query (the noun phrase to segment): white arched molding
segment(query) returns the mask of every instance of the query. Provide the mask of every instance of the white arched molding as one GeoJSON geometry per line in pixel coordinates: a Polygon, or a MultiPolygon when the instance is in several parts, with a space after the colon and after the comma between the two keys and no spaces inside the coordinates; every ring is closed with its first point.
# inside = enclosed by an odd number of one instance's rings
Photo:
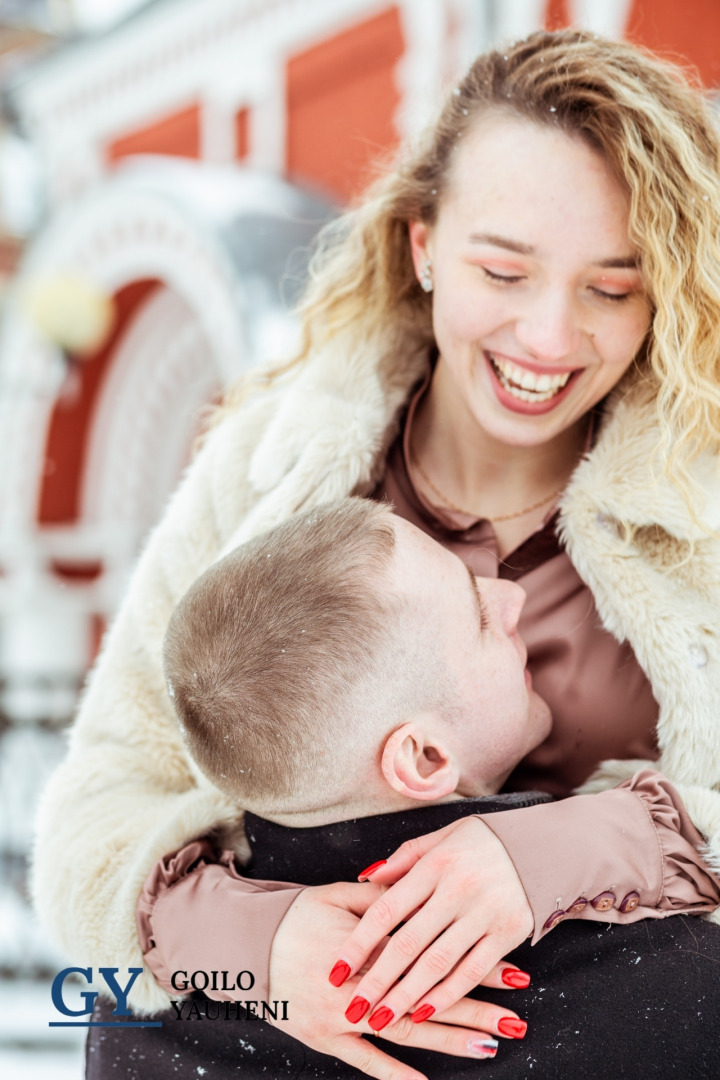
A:
{"type": "Polygon", "coordinates": [[[212,230],[195,218],[191,209],[158,193],[134,190],[118,182],[97,190],[93,195],[58,216],[31,247],[8,304],[0,346],[0,420],[4,437],[0,442],[0,504],[3,508],[3,523],[32,529],[36,514],[47,431],[58,388],[58,356],[27,321],[17,298],[29,281],[65,272],[80,273],[109,294],[141,279],[158,278],[194,312],[198,327],[214,360],[215,375],[222,383],[231,381],[250,363],[242,287],[229,256],[212,230]]]}
{"type": "Polygon", "coordinates": [[[495,46],[522,38],[528,34],[543,27],[548,0],[493,0],[492,7],[492,39],[488,46],[495,46]]]}
{"type": "Polygon", "coordinates": [[[569,8],[573,25],[590,31],[594,33],[617,39],[623,38],[629,15],[632,0],[570,0],[569,8]]]}
{"type": "Polygon", "coordinates": [[[401,138],[412,136],[422,128],[436,109],[446,73],[447,39],[448,30],[446,5],[438,0],[398,0],[406,49],[396,68],[396,78],[401,100],[395,120],[396,127],[401,138]]]}
{"type": "MultiPolygon", "coordinates": [[[[498,19],[498,0],[398,0],[407,51],[397,65],[397,76],[402,102],[395,123],[401,136],[413,136],[436,114],[444,93],[451,84],[463,74],[477,55],[494,44],[498,19]]],[[[520,0],[525,15],[530,9],[527,0],[520,0]]],[[[519,0],[509,0],[509,7],[517,6],[519,0]]],[[[539,12],[544,0],[537,0],[536,7],[539,12]]]]}
{"type": "Polygon", "coordinates": [[[82,519],[121,532],[131,526],[138,540],[158,518],[188,459],[201,411],[220,388],[223,377],[195,312],[180,296],[165,288],[151,295],[134,318],[117,349],[94,416],[87,453],[82,502],[82,519]]]}
{"type": "Polygon", "coordinates": [[[449,40],[448,57],[449,65],[454,77],[464,73],[478,55],[491,47],[493,43],[493,26],[494,0],[446,0],[451,22],[451,35],[449,40]]]}
{"type": "MultiPolygon", "coordinates": [[[[488,21],[491,34],[486,46],[498,45],[521,38],[534,31],[544,27],[548,0],[485,0],[485,5],[488,9],[488,21]]],[[[599,34],[613,38],[622,39],[630,12],[631,0],[568,0],[568,14],[572,25],[599,34]]]]}
{"type": "Polygon", "coordinates": [[[50,415],[65,374],[63,357],[18,315],[10,294],[0,329],[0,492],[0,543],[10,533],[14,536],[34,529],[39,491],[46,466],[45,457],[46,434],[50,415]]]}
{"type": "MultiPolygon", "coordinates": [[[[76,194],[84,176],[91,177],[93,159],[102,160],[106,144],[192,104],[202,105],[220,94],[217,115],[209,120],[210,130],[202,136],[214,156],[223,154],[222,143],[227,141],[228,110],[260,102],[263,113],[281,117],[282,67],[286,58],[390,7],[395,0],[202,0],[177,0],[172,4],[153,4],[94,40],[90,49],[83,40],[55,53],[12,87],[14,107],[54,168],[48,175],[49,196],[54,205],[76,194]],[[240,73],[241,94],[226,97],[218,83],[219,72],[226,87],[232,71],[240,73]],[[83,164],[77,167],[67,148],[76,147],[83,164]],[[278,77],[268,90],[268,65],[278,77]]],[[[265,129],[261,130],[259,157],[265,167],[282,167],[279,139],[265,129]]],[[[443,0],[431,0],[435,7],[442,8],[443,0]]]]}

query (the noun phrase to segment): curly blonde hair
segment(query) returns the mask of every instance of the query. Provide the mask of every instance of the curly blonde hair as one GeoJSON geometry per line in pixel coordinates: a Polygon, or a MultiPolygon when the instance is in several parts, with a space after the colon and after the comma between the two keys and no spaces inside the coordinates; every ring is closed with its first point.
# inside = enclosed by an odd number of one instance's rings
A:
{"type": "Polygon", "coordinates": [[[433,345],[430,298],[419,288],[410,252],[408,225],[413,219],[433,224],[448,183],[456,146],[484,113],[495,108],[582,138],[607,160],[630,194],[629,237],[640,253],[641,267],[653,314],[650,331],[636,359],[635,377],[645,380],[656,401],[663,467],[688,497],[693,485],[686,467],[701,450],[720,451],[720,140],[713,111],[696,82],[677,67],[628,44],[606,40],[582,31],[538,32],[503,49],[482,54],[447,98],[435,123],[413,144],[402,149],[399,161],[375,182],[360,205],[327,227],[320,237],[300,315],[303,339],[297,357],[272,373],[275,377],[309,357],[329,339],[345,339],[351,349],[360,339],[382,338],[391,326],[395,344],[410,350],[433,345]]]}

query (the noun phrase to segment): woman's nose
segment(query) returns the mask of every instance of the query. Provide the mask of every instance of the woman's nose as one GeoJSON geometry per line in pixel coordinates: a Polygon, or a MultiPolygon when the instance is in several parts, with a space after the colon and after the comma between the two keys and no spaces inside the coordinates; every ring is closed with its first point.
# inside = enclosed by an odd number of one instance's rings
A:
{"type": "Polygon", "coordinates": [[[518,342],[535,358],[551,362],[558,362],[576,352],[579,347],[582,335],[578,317],[573,300],[565,292],[544,290],[534,298],[531,306],[517,318],[515,331],[518,342]]]}

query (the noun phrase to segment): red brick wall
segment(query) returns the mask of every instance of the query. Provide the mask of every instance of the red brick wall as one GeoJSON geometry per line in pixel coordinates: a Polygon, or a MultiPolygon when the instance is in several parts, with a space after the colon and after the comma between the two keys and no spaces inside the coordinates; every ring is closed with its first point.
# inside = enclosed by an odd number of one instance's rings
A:
{"type": "Polygon", "coordinates": [[[373,161],[398,142],[392,119],[400,99],[395,79],[395,67],[404,50],[399,11],[394,6],[386,11],[292,57],[287,68],[287,173],[293,181],[308,183],[344,202],[360,191],[371,175],[373,161]]]}
{"type": "Polygon", "coordinates": [[[113,141],[106,146],[106,159],[111,163],[133,154],[162,154],[196,159],[200,159],[201,137],[201,113],[199,104],[192,104],[186,108],[166,116],[113,141]]]}
{"type": "Polygon", "coordinates": [[[132,283],[119,291],[115,298],[117,316],[114,330],[105,344],[94,356],[76,361],[79,384],[76,392],[65,398],[61,395],[55,404],[48,430],[45,455],[45,473],[41,486],[37,520],[41,524],[70,524],[79,520],[83,465],[92,416],[105,374],[109,369],[114,352],[134,312],[159,286],[159,282],[146,280],[132,283]]]}
{"type": "MultiPolygon", "coordinates": [[[[660,54],[679,62],[688,62],[697,69],[704,84],[708,87],[720,87],[720,0],[632,0],[623,36],[629,40],[647,47],[660,54]]],[[[569,0],[547,0],[545,12],[545,26],[552,29],[571,25],[569,0]]]]}

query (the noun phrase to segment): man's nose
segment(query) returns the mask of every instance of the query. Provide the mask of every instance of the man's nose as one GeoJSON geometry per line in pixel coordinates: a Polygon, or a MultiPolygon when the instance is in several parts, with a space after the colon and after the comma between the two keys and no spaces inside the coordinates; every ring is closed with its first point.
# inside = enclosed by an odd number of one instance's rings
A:
{"type": "Polygon", "coordinates": [[[490,579],[488,589],[488,579],[485,578],[483,591],[488,601],[495,606],[505,632],[509,635],[513,634],[517,629],[520,616],[526,600],[526,592],[519,584],[503,579],[490,579]]]}
{"type": "Polygon", "coordinates": [[[547,289],[540,292],[535,296],[528,307],[517,320],[515,332],[518,342],[535,358],[549,362],[558,362],[569,356],[579,348],[582,335],[579,318],[573,298],[564,289],[551,290],[547,289]]]}

